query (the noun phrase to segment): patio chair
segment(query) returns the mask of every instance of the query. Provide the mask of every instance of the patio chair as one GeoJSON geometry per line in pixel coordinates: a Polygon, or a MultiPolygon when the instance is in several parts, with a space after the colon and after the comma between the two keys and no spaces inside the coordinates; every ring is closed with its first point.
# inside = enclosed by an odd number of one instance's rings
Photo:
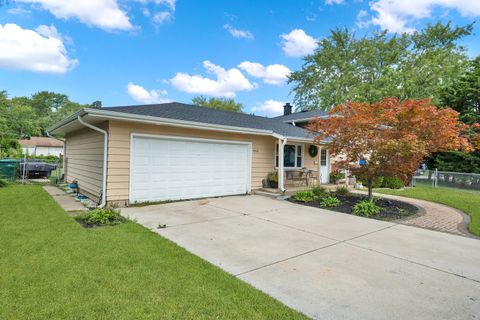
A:
{"type": "Polygon", "coordinates": [[[308,172],[306,172],[302,170],[290,170],[286,171],[286,180],[288,184],[289,180],[294,187],[299,181],[301,186],[303,184],[307,185],[308,183],[307,178],[308,180],[308,172]]]}

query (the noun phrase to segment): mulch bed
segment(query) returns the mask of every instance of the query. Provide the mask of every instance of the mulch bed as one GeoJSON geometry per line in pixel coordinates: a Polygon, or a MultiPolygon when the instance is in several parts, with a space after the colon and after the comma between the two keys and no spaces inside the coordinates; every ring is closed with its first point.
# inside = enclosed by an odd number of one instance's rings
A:
{"type": "MultiPolygon", "coordinates": [[[[418,211],[417,207],[408,203],[400,201],[382,198],[375,200],[375,204],[383,210],[379,214],[368,217],[379,220],[390,221],[400,219],[416,214],[418,211]]],[[[316,200],[311,202],[298,202],[291,198],[287,199],[290,201],[299,204],[314,207],[335,211],[350,214],[352,214],[352,207],[359,201],[367,199],[367,197],[360,195],[350,195],[346,196],[336,196],[341,202],[339,206],[335,207],[320,207],[320,200],[316,200]]]]}

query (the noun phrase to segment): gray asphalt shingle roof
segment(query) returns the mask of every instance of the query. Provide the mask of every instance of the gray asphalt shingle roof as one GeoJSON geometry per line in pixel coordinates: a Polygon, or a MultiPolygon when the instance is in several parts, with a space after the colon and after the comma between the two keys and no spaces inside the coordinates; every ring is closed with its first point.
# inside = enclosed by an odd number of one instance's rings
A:
{"type": "Polygon", "coordinates": [[[288,115],[284,115],[273,118],[279,120],[280,120],[284,122],[299,120],[311,119],[311,118],[328,116],[328,112],[323,110],[312,110],[310,111],[304,111],[292,113],[288,115]]]}
{"type": "Polygon", "coordinates": [[[284,123],[277,118],[269,118],[241,113],[219,110],[181,103],[174,102],[168,103],[147,105],[125,106],[103,108],[104,110],[156,117],[212,124],[263,130],[268,130],[284,136],[299,138],[312,138],[313,136],[305,129],[284,123]]]}

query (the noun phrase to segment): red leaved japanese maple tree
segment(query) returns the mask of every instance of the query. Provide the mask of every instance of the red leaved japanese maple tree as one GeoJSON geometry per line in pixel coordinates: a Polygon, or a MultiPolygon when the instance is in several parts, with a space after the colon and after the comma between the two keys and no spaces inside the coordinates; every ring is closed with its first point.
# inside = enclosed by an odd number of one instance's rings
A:
{"type": "Polygon", "coordinates": [[[346,164],[356,164],[351,166],[352,172],[366,182],[368,187],[369,199],[372,200],[372,185],[375,178],[382,176],[396,176],[404,179],[409,175],[413,174],[423,160],[433,152],[451,150],[471,150],[472,146],[465,134],[469,126],[459,121],[459,113],[449,108],[438,108],[432,105],[429,99],[400,101],[396,98],[385,98],[381,101],[376,103],[365,103],[349,102],[331,109],[329,118],[313,119],[308,128],[315,134],[318,142],[326,138],[332,139],[329,148],[332,155],[342,155],[346,164]],[[360,159],[365,159],[364,164],[358,165],[360,159]]]}

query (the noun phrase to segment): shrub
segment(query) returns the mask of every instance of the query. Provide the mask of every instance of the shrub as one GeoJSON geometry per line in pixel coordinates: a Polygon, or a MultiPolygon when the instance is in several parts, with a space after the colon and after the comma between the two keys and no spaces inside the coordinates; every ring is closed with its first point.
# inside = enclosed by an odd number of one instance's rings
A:
{"type": "Polygon", "coordinates": [[[385,177],[383,183],[383,187],[393,189],[400,189],[404,187],[404,183],[403,180],[397,177],[385,177]]]}
{"type": "Polygon", "coordinates": [[[352,209],[352,213],[355,215],[367,217],[380,213],[381,209],[381,208],[377,206],[374,202],[367,200],[362,200],[355,204],[352,209]]]}
{"type": "Polygon", "coordinates": [[[322,207],[335,207],[339,205],[340,205],[340,201],[338,198],[331,196],[329,196],[321,200],[320,205],[322,207]]]}
{"type": "Polygon", "coordinates": [[[6,180],[2,178],[0,178],[0,188],[3,188],[8,186],[9,184],[10,183],[6,180]]]}
{"type": "Polygon", "coordinates": [[[351,193],[350,192],[347,187],[341,186],[343,187],[338,187],[335,191],[334,193],[338,196],[347,196],[351,193]]]}
{"type": "Polygon", "coordinates": [[[18,141],[19,140],[11,138],[7,138],[3,137],[5,138],[0,138],[0,157],[5,157],[7,158],[21,156],[22,152],[21,146],[18,141]]]}
{"type": "Polygon", "coordinates": [[[57,162],[61,159],[57,156],[53,155],[26,155],[26,158],[29,159],[42,160],[50,162],[57,162]]]}
{"type": "Polygon", "coordinates": [[[317,198],[325,197],[328,194],[325,188],[318,186],[317,187],[313,187],[311,190],[317,198]]]}
{"type": "Polygon", "coordinates": [[[313,201],[318,198],[312,190],[304,190],[296,192],[293,196],[293,199],[300,202],[309,202],[313,201]]]}
{"type": "Polygon", "coordinates": [[[329,176],[330,178],[330,183],[335,183],[337,182],[345,176],[338,170],[334,170],[336,171],[332,171],[329,176]]]}
{"type": "Polygon", "coordinates": [[[380,177],[377,177],[373,180],[372,185],[373,188],[379,188],[383,187],[384,177],[382,176],[378,176],[380,177]]]}
{"type": "Polygon", "coordinates": [[[79,216],[77,218],[82,221],[88,225],[112,225],[121,223],[127,220],[120,215],[120,210],[115,208],[97,208],[79,216]]]}
{"type": "Polygon", "coordinates": [[[267,176],[267,180],[270,182],[278,182],[278,176],[277,172],[270,172],[267,176]]]}

